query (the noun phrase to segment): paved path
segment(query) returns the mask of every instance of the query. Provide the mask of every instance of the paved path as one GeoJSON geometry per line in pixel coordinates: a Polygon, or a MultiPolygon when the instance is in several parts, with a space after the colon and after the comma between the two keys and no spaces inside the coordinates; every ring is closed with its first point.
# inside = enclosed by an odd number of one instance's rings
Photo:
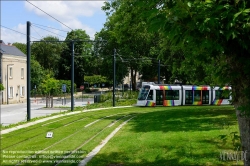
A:
{"type": "Polygon", "coordinates": [[[44,122],[48,120],[54,119],[60,117],[66,116],[69,115],[76,114],[84,112],[96,111],[109,109],[116,108],[122,108],[133,107],[131,106],[118,106],[120,107],[115,107],[101,108],[86,110],[82,111],[78,111],[70,112],[65,114],[61,114],[45,118],[37,120],[33,122],[31,122],[24,124],[14,127],[2,130],[1,133],[1,134],[5,134],[19,129],[31,126],[39,123],[44,122]]]}
{"type": "MultiPolygon", "coordinates": [[[[25,103],[22,103],[18,104],[1,105],[1,111],[0,109],[1,118],[0,122],[3,126],[7,126],[8,125],[13,124],[24,121],[27,121],[27,104],[25,103]]],[[[46,105],[45,100],[40,99],[36,100],[31,99],[31,118],[46,116],[54,113],[63,112],[71,109],[71,103],[69,98],[65,105],[62,105],[62,101],[56,100],[54,100],[54,108],[50,109],[51,108],[44,108],[46,105]]],[[[75,103],[74,107],[81,106],[85,106],[85,105],[94,103],[93,98],[89,98],[91,99],[80,99],[75,101],[75,103]]]]}

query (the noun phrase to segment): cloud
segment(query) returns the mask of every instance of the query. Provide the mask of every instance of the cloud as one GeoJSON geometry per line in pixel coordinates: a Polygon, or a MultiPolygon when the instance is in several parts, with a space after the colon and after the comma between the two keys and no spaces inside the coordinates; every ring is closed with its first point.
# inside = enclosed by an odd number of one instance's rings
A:
{"type": "MultiPolygon", "coordinates": [[[[36,6],[31,5],[29,2],[25,2],[25,8],[30,11],[41,17],[47,18],[51,20],[56,21],[56,20],[52,18],[40,10],[46,11],[45,12],[47,13],[55,18],[65,24],[69,27],[73,29],[83,29],[92,37],[94,37],[95,31],[94,29],[89,26],[82,23],[81,24],[80,18],[85,17],[91,17],[97,12],[101,11],[101,6],[103,6],[104,1],[32,1],[30,2],[36,6]],[[42,10],[37,9],[35,6],[39,7],[42,10]]],[[[70,29],[65,26],[61,24],[60,24],[63,29],[68,30],[70,29]]]]}
{"type": "MultiPolygon", "coordinates": [[[[27,41],[26,34],[27,26],[28,25],[19,23],[17,26],[13,27],[8,27],[9,29],[3,27],[1,27],[1,40],[3,40],[5,44],[9,43],[13,43],[17,42],[22,43],[26,43],[27,41]],[[21,33],[18,33],[19,32],[21,33]]],[[[58,37],[60,40],[64,40],[66,36],[66,34],[61,34],[60,31],[51,29],[48,30],[51,32],[53,32],[53,34],[51,33],[47,33],[47,32],[32,25],[31,28],[31,41],[36,41],[41,39],[49,35],[58,37]]]]}
{"type": "Polygon", "coordinates": [[[13,43],[18,41],[18,42],[22,43],[26,43],[26,24],[17,24],[19,25],[13,28],[10,28],[14,30],[16,30],[14,31],[10,30],[10,29],[7,29],[3,27],[1,27],[1,40],[3,40],[5,44],[9,43],[13,43]],[[17,31],[19,31],[17,32],[16,33],[15,31],[17,31]],[[17,33],[19,32],[22,32],[20,33],[17,33]],[[21,33],[23,33],[22,35],[21,33]]]}

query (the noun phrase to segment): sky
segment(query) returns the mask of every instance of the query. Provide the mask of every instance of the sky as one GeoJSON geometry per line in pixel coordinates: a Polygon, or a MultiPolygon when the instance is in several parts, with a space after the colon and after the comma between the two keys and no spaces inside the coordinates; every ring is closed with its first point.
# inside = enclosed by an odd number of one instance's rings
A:
{"type": "Polygon", "coordinates": [[[50,35],[58,37],[60,40],[64,40],[67,35],[67,32],[69,32],[73,29],[81,29],[85,30],[88,35],[93,39],[96,32],[100,31],[106,21],[106,17],[105,13],[101,9],[105,1],[90,1],[80,0],[76,1],[68,0],[61,1],[57,0],[47,1],[42,1],[30,0],[29,2],[22,0],[17,1],[9,0],[0,0],[1,14],[1,21],[0,19],[1,27],[1,31],[0,36],[1,40],[3,40],[5,44],[17,42],[22,43],[26,43],[27,20],[31,22],[31,41],[36,41],[42,38],[50,35]],[[44,10],[48,15],[37,8],[44,10]],[[57,19],[57,20],[53,19],[49,15],[53,17],[57,19]],[[13,29],[14,31],[7,29],[8,28],[13,29]],[[15,31],[21,32],[22,34],[15,32],[15,31]],[[35,6],[31,5],[34,4],[35,6]],[[34,7],[36,6],[39,8],[34,7]]]}

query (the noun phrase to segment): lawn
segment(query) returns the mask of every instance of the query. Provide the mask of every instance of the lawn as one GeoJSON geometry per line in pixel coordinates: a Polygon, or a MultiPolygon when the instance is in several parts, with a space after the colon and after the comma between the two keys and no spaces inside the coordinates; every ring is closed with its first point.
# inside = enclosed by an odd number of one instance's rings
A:
{"type": "Polygon", "coordinates": [[[135,165],[139,166],[150,165],[231,165],[235,164],[242,165],[242,161],[220,161],[220,155],[223,151],[230,152],[238,151],[239,139],[233,139],[238,135],[238,127],[234,109],[230,106],[184,106],[182,107],[139,107],[112,109],[90,112],[84,112],[66,117],[51,120],[5,134],[1,136],[1,144],[2,156],[1,165],[31,165],[76,165],[80,161],[99,144],[116,128],[125,121],[133,117],[122,129],[115,134],[115,135],[87,165],[94,166],[100,165],[107,166],[116,166],[135,165]],[[53,131],[53,138],[45,138],[47,132],[53,131]]]}

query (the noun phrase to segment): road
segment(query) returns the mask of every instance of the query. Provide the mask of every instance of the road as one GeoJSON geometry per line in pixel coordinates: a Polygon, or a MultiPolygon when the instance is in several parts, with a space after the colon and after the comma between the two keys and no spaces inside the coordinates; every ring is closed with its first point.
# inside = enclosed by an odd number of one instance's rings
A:
{"type": "MultiPolygon", "coordinates": [[[[0,110],[1,118],[0,123],[4,126],[6,126],[12,124],[19,123],[17,122],[27,121],[27,103],[19,103],[21,104],[16,104],[2,105],[0,110]]],[[[36,99],[31,99],[31,118],[32,118],[49,115],[53,113],[56,113],[66,111],[70,109],[71,105],[70,99],[67,99],[65,105],[62,105],[62,100],[60,100],[54,99],[54,108],[50,109],[46,108],[44,108],[46,105],[45,100],[40,99],[34,100],[36,99]],[[63,107],[69,107],[67,108],[61,108],[63,107]]],[[[90,104],[94,103],[94,99],[93,98],[85,99],[76,99],[75,102],[75,107],[78,106],[84,106],[89,103],[90,104]]]]}

